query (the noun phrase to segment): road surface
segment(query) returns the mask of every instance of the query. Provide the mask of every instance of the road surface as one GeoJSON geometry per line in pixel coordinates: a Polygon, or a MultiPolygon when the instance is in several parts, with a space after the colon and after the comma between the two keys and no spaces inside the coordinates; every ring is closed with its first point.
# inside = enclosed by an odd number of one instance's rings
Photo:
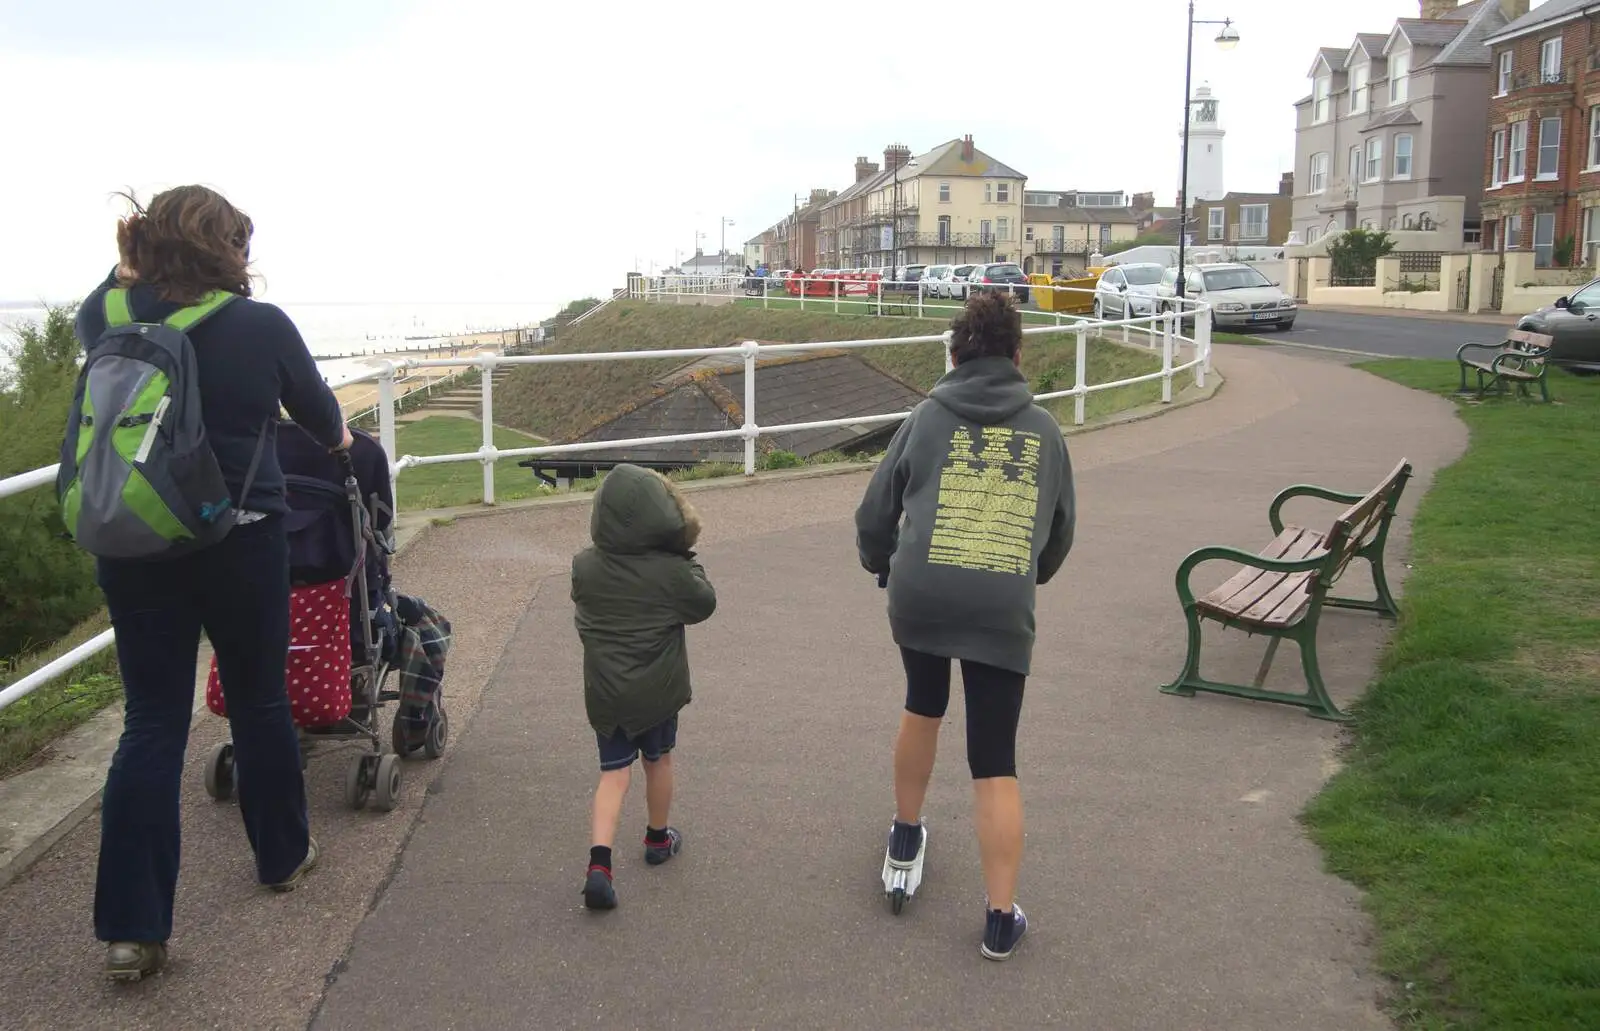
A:
{"type": "Polygon", "coordinates": [[[1385,356],[1423,358],[1453,358],[1460,345],[1467,342],[1497,343],[1504,340],[1508,326],[1500,323],[1421,318],[1409,316],[1388,316],[1306,309],[1300,312],[1292,332],[1261,330],[1248,334],[1265,342],[1302,344],[1367,352],[1385,356]]]}

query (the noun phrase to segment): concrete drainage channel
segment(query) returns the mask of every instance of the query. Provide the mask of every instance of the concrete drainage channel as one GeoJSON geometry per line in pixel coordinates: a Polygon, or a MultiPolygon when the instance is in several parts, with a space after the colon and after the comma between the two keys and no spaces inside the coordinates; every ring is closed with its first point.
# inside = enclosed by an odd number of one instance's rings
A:
{"type": "MultiPolygon", "coordinates": [[[[113,704],[50,745],[50,758],[0,781],[0,872],[0,888],[15,879],[98,809],[104,779],[122,731],[122,705],[113,704]]],[[[464,517],[480,517],[533,506],[579,504],[587,501],[588,492],[533,499],[499,505],[401,513],[396,528],[397,557],[415,544],[431,526],[464,517]]],[[[1063,433],[1069,437],[1155,417],[1214,397],[1226,380],[1214,369],[1203,388],[1188,386],[1169,405],[1160,403],[1126,411],[1080,426],[1063,426],[1063,433]]],[[[681,486],[690,491],[737,488],[785,480],[860,473],[872,467],[869,463],[848,463],[687,482],[681,486]]],[[[204,689],[212,653],[204,641],[198,656],[194,712],[205,710],[204,689]]]]}

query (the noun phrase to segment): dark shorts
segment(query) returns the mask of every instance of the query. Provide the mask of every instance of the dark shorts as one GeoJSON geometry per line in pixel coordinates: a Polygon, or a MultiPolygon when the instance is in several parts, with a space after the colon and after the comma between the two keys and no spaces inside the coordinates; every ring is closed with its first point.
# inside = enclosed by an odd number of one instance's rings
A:
{"type": "MultiPolygon", "coordinates": [[[[973,779],[1016,777],[1016,740],[1026,678],[1023,674],[967,660],[960,660],[965,699],[968,764],[973,779]]],[[[912,714],[942,720],[949,702],[952,660],[901,647],[907,681],[906,710],[912,714]]]]}
{"type": "Polygon", "coordinates": [[[662,723],[650,728],[632,739],[621,728],[609,736],[596,734],[602,771],[612,771],[628,768],[642,755],[647,762],[654,762],[672,751],[676,742],[678,717],[675,715],[662,723]]]}

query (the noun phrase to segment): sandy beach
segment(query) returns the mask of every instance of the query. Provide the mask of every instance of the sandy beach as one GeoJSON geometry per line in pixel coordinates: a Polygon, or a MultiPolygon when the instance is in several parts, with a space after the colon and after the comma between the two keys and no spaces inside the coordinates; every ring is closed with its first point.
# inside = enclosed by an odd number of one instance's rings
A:
{"type": "MultiPolygon", "coordinates": [[[[363,366],[374,367],[383,360],[465,358],[484,353],[501,354],[504,349],[503,339],[514,338],[514,333],[487,332],[456,337],[431,348],[412,350],[398,350],[379,355],[357,358],[325,359],[324,375],[340,375],[363,366]]],[[[394,395],[398,398],[469,368],[471,363],[467,361],[460,365],[404,370],[396,377],[394,395]]],[[[335,394],[347,416],[358,414],[374,406],[378,399],[378,387],[376,381],[367,381],[336,389],[335,394]]]]}

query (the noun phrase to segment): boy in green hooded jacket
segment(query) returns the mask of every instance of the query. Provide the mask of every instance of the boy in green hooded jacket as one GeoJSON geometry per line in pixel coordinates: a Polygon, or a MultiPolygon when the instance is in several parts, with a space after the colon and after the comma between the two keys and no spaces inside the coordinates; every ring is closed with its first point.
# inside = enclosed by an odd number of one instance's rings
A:
{"type": "Polygon", "coordinates": [[[585,706],[598,741],[601,771],[593,802],[591,851],[583,892],[586,907],[609,910],[617,905],[612,872],[612,848],[635,759],[644,758],[648,814],[644,856],[651,866],[667,862],[681,849],[682,837],[667,821],[673,792],[672,750],[675,745],[678,713],[692,698],[684,627],[706,621],[716,609],[716,593],[692,550],[701,529],[698,513],[667,478],[632,464],[619,464],[605,477],[594,498],[590,530],[593,543],[573,558],[571,596],[576,608],[575,622],[584,650],[585,706]]]}

